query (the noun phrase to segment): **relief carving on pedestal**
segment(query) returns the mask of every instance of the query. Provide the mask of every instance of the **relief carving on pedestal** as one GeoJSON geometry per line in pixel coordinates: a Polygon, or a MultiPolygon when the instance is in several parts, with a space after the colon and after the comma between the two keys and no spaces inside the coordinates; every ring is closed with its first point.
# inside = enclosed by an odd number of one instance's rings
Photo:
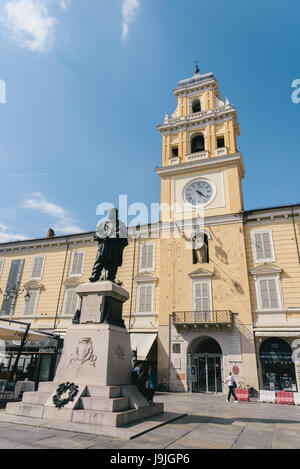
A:
{"type": "Polygon", "coordinates": [[[75,362],[79,362],[81,364],[87,363],[92,366],[95,367],[95,363],[97,359],[97,355],[94,355],[94,351],[92,342],[91,338],[82,338],[78,343],[74,353],[71,356],[68,366],[75,362]]]}
{"type": "Polygon", "coordinates": [[[115,351],[116,354],[119,359],[123,360],[125,355],[124,349],[119,345],[118,346],[115,351]]]}

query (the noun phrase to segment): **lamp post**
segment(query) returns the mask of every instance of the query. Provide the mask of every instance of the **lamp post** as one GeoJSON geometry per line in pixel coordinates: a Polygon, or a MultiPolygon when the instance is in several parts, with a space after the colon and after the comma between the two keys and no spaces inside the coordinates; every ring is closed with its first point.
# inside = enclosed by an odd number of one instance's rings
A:
{"type": "MultiPolygon", "coordinates": [[[[23,289],[19,289],[15,287],[14,287],[7,289],[4,295],[5,300],[7,300],[11,299],[9,318],[10,318],[9,323],[10,324],[14,310],[14,307],[17,299],[20,294],[24,292],[24,287],[23,289]]],[[[13,380],[16,373],[19,359],[25,343],[27,338],[28,332],[30,327],[30,323],[26,325],[26,329],[24,334],[22,338],[21,344],[12,370],[10,374],[9,380],[11,381],[13,380]]],[[[26,289],[26,294],[24,295],[24,299],[26,303],[28,303],[31,297],[29,290],[30,289],[26,289]]]]}
{"type": "MultiPolygon", "coordinates": [[[[24,287],[23,289],[19,289],[15,287],[11,287],[6,290],[4,294],[4,299],[7,300],[11,299],[10,310],[9,316],[11,321],[11,319],[13,314],[16,301],[19,295],[24,292],[24,287]]],[[[25,303],[26,301],[27,304],[31,297],[30,293],[28,289],[26,289],[26,293],[24,297],[25,303]]]]}

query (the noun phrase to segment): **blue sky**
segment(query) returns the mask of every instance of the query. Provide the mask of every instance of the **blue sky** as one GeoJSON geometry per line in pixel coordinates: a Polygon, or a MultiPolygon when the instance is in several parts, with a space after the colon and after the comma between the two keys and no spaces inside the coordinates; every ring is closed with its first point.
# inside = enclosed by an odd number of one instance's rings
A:
{"type": "Polygon", "coordinates": [[[176,102],[172,92],[179,80],[193,76],[195,60],[199,60],[200,73],[213,72],[217,78],[223,98],[227,96],[237,108],[241,132],[238,143],[244,157],[246,176],[243,184],[246,209],[300,202],[299,189],[299,137],[300,105],[292,102],[292,82],[300,77],[300,30],[299,25],[300,5],[297,0],[287,2],[266,0],[261,1],[219,0],[210,3],[199,0],[40,0],[0,0],[0,79],[6,82],[6,104],[0,104],[0,242],[45,236],[49,227],[53,227],[58,235],[93,230],[99,218],[96,214],[97,204],[106,201],[117,203],[119,194],[128,194],[128,203],[143,202],[148,205],[160,201],[160,181],[153,168],[161,165],[161,138],[156,126],[163,121],[165,113],[174,111],[176,102]]]}

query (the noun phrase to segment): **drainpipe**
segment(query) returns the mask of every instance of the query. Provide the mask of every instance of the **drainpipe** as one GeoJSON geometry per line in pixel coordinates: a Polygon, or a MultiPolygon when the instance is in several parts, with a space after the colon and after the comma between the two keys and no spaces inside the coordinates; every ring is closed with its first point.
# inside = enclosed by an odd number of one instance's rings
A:
{"type": "Polygon", "coordinates": [[[298,242],[296,230],[295,224],[294,213],[293,209],[292,207],[291,211],[293,223],[294,232],[295,236],[295,240],[297,249],[298,258],[299,264],[300,262],[300,254],[298,242]]]}
{"type": "Polygon", "coordinates": [[[135,264],[136,250],[137,232],[139,232],[141,226],[137,225],[136,228],[134,242],[134,248],[133,259],[132,270],[131,287],[130,304],[129,323],[128,328],[130,332],[131,325],[132,309],[133,295],[134,277],[135,264]]]}
{"type": "Polygon", "coordinates": [[[59,306],[61,295],[61,294],[63,283],[65,272],[67,258],[69,247],[68,236],[66,239],[66,251],[65,256],[63,269],[60,286],[58,298],[56,310],[54,323],[53,330],[55,330],[57,321],[59,306]]]}

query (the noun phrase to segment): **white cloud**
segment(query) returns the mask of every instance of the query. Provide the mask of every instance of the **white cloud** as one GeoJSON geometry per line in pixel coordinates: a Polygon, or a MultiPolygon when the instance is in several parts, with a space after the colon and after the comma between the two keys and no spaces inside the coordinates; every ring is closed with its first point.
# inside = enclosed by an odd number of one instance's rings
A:
{"type": "Polygon", "coordinates": [[[129,24],[133,22],[135,20],[140,7],[140,0],[122,0],[122,38],[124,41],[127,37],[129,32],[129,24]]]}
{"type": "Polygon", "coordinates": [[[23,235],[19,234],[12,233],[8,231],[9,228],[5,225],[4,224],[0,224],[0,243],[3,243],[15,241],[20,241],[24,240],[29,239],[29,238],[23,235]]]}
{"type": "Polygon", "coordinates": [[[34,52],[45,53],[51,48],[53,41],[55,28],[58,21],[57,19],[49,15],[45,0],[8,0],[4,6],[5,14],[4,22],[10,31],[13,38],[21,47],[26,48],[34,52]]]}
{"type": "Polygon", "coordinates": [[[67,11],[70,5],[72,0],[60,0],[60,7],[64,10],[66,11],[66,9],[67,11]]]}
{"type": "Polygon", "coordinates": [[[58,219],[53,226],[52,226],[55,232],[61,234],[72,234],[84,232],[81,228],[77,226],[72,218],[65,209],[62,208],[57,205],[47,201],[45,197],[40,193],[32,193],[30,197],[25,200],[22,205],[23,208],[35,210],[43,214],[58,219]]]}

